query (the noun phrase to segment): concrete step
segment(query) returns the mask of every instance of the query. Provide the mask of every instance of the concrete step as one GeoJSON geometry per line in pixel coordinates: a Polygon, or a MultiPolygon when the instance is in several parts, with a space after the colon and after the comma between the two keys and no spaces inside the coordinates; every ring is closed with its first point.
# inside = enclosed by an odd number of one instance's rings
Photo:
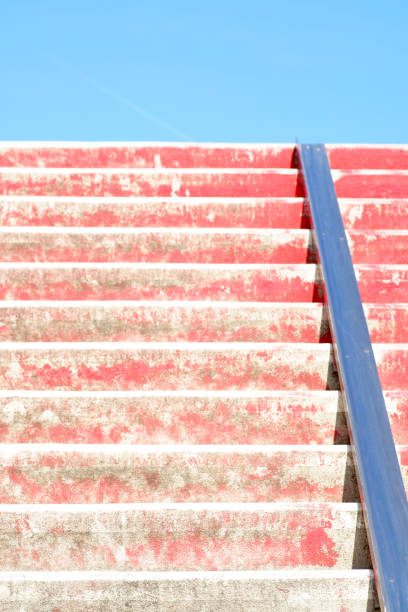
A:
{"type": "Polygon", "coordinates": [[[330,144],[326,146],[331,169],[373,169],[388,170],[393,169],[402,170],[408,170],[408,147],[405,145],[363,145],[355,144],[351,145],[345,144],[330,144]]]}
{"type": "MultiPolygon", "coordinates": [[[[158,230],[135,228],[130,229],[104,228],[35,228],[0,228],[0,259],[4,262],[126,262],[211,263],[316,263],[317,259],[311,231],[303,229],[250,229],[170,228],[158,230]]],[[[357,264],[366,263],[397,264],[408,260],[408,230],[350,230],[347,234],[353,262],[357,264]]]]}
{"type": "Polygon", "coordinates": [[[227,169],[163,169],[103,168],[96,170],[92,169],[48,168],[0,168],[1,194],[6,195],[28,196],[32,195],[47,196],[91,196],[192,197],[291,197],[304,196],[304,190],[299,181],[299,172],[295,169],[241,169],[237,168],[227,169]]]}
{"type": "MultiPolygon", "coordinates": [[[[74,264],[18,263],[0,263],[0,300],[36,300],[51,299],[56,300],[198,300],[245,301],[292,301],[299,302],[322,301],[323,293],[320,284],[319,270],[312,264],[141,264],[112,263],[74,264]]],[[[371,283],[377,286],[379,281],[371,275],[371,283]]]]}
{"type": "MultiPolygon", "coordinates": [[[[123,300],[119,302],[103,301],[99,302],[39,301],[0,302],[1,325],[0,330],[0,340],[8,342],[107,342],[173,342],[177,341],[200,342],[331,342],[327,309],[321,303],[247,302],[127,302],[123,300]]],[[[408,304],[363,304],[372,341],[379,343],[408,343],[408,304]]]]}
{"type": "MultiPolygon", "coordinates": [[[[0,459],[3,471],[0,481],[0,503],[13,504],[66,504],[160,502],[273,502],[358,502],[359,498],[351,449],[344,445],[242,445],[172,445],[58,444],[0,444],[0,459]]],[[[396,446],[405,486],[408,491],[408,446],[396,446]]]]}
{"type": "Polygon", "coordinates": [[[121,143],[14,143],[3,143],[0,147],[0,167],[9,167],[104,168],[261,168],[289,168],[293,166],[294,146],[289,144],[276,145],[250,144],[195,144],[173,143],[165,144],[121,143]]]}
{"type": "MultiPolygon", "coordinates": [[[[0,441],[4,443],[47,442],[61,443],[154,444],[348,444],[348,437],[342,399],[338,391],[258,391],[154,392],[121,392],[1,391],[0,396],[0,441]]],[[[387,398],[399,444],[408,444],[407,392],[388,393],[387,398]]]]}
{"type": "MultiPolygon", "coordinates": [[[[182,169],[166,169],[100,168],[96,170],[91,168],[23,168],[0,168],[1,191],[3,195],[30,196],[77,196],[86,197],[95,196],[188,197],[287,197],[304,196],[305,192],[302,179],[297,169],[231,168],[226,169],[210,168],[200,170],[192,168],[182,169]]],[[[408,198],[408,170],[333,170],[332,175],[338,198],[408,198]]]]}
{"type": "Polygon", "coordinates": [[[223,612],[228,605],[236,612],[275,612],[280,609],[289,612],[314,612],[317,608],[322,612],[362,612],[373,612],[375,603],[373,571],[369,570],[257,570],[259,571],[137,572],[98,571],[46,572],[0,572],[0,607],[5,612],[48,612],[59,610],[70,612],[98,612],[102,610],[148,612],[164,611],[169,612],[178,612],[181,606],[187,612],[223,612]]]}
{"type": "Polygon", "coordinates": [[[34,563],[37,570],[120,570],[166,571],[295,569],[368,569],[371,565],[363,518],[359,504],[351,503],[245,503],[217,504],[208,503],[108,504],[0,505],[0,563],[3,571],[17,570],[22,571],[32,570],[34,563]]]}
{"type": "MultiPolygon", "coordinates": [[[[359,498],[351,450],[345,445],[316,446],[312,445],[205,445],[186,446],[91,444],[20,444],[0,444],[0,463],[3,467],[0,482],[0,504],[58,503],[63,504],[157,502],[275,502],[294,501],[357,502],[359,498]]],[[[408,446],[397,447],[404,468],[404,476],[407,483],[408,446]]]]}
{"type": "MultiPolygon", "coordinates": [[[[99,168],[107,167],[116,168],[229,168],[233,167],[242,168],[289,168],[295,165],[295,144],[197,144],[171,143],[167,144],[131,143],[66,143],[4,142],[0,147],[0,166],[42,167],[99,168]]],[[[408,169],[408,148],[403,145],[335,145],[326,145],[331,169],[408,169]]]]}
{"type": "Polygon", "coordinates": [[[360,198],[356,199],[350,198],[345,198],[339,199],[339,203],[344,225],[346,229],[364,230],[404,230],[408,229],[408,201],[403,199],[384,199],[375,197],[370,199],[360,198]]]}
{"type": "MultiPolygon", "coordinates": [[[[136,263],[34,263],[12,262],[0,264],[0,300],[169,300],[267,302],[323,302],[323,292],[319,267],[313,264],[192,264],[162,263],[158,264],[136,263]]],[[[408,303],[408,265],[361,264],[354,266],[362,300],[369,303],[408,303]]]]}
{"type": "MultiPolygon", "coordinates": [[[[11,302],[0,302],[0,340],[5,341],[29,342],[120,341],[171,342],[175,341],[236,342],[331,342],[327,308],[322,303],[242,302],[160,302],[104,301],[98,302],[82,301],[25,301],[11,302]]],[[[408,304],[365,304],[364,308],[372,341],[378,343],[408,343],[408,304]]]]}
{"type": "MultiPolygon", "coordinates": [[[[0,344],[0,389],[11,390],[117,390],[267,390],[338,389],[338,378],[333,365],[332,347],[328,344],[278,343],[148,343],[4,343],[0,344]]],[[[384,345],[385,363],[392,370],[393,360],[400,356],[408,362],[408,351],[403,349],[398,353],[389,349],[391,345],[384,345]]],[[[390,385],[394,373],[386,371],[390,385]]],[[[381,351],[378,355],[381,365],[382,355],[381,351]]]]}
{"type": "Polygon", "coordinates": [[[176,227],[221,228],[230,227],[253,228],[292,228],[311,227],[303,198],[250,198],[246,197],[212,198],[173,197],[169,198],[123,197],[84,197],[10,196],[0,195],[0,221],[3,226],[59,226],[82,227],[176,227]]]}
{"type": "MultiPolygon", "coordinates": [[[[17,390],[155,390],[159,391],[176,390],[337,390],[339,383],[333,360],[333,350],[331,344],[289,343],[125,343],[95,343],[91,342],[61,343],[10,343],[2,342],[0,346],[0,389],[17,390]]],[[[408,390],[408,344],[375,344],[373,348],[382,385],[385,390],[408,390]]]]}
{"type": "MultiPolygon", "coordinates": [[[[123,262],[216,263],[304,263],[316,260],[310,230],[262,229],[222,229],[182,228],[154,230],[149,229],[63,228],[9,228],[5,231],[0,229],[0,257],[3,262],[11,261],[32,262],[123,262]]],[[[406,236],[402,234],[389,236],[394,244],[393,252],[404,249],[404,240],[408,241],[408,231],[406,236]]],[[[358,243],[359,252],[366,254],[368,239],[363,235],[360,240],[357,236],[353,240],[358,243]]],[[[381,248],[391,250],[390,240],[385,236],[378,236],[377,247],[381,248]]]]}
{"type": "MultiPolygon", "coordinates": [[[[98,302],[82,301],[55,301],[41,302],[29,301],[9,302],[0,302],[0,339],[5,341],[208,341],[326,342],[330,340],[326,309],[319,303],[305,303],[299,304],[258,302],[160,302],[104,301],[98,302]]],[[[408,319],[408,305],[395,305],[391,311],[389,307],[371,306],[372,330],[384,337],[384,341],[396,336],[396,326],[408,319]]],[[[408,342],[408,327],[406,334],[408,342]]]]}
{"type": "MultiPolygon", "coordinates": [[[[407,198],[408,194],[408,170],[352,170],[332,170],[332,174],[337,196],[343,198],[355,198],[359,197],[368,198],[407,198]]],[[[297,195],[302,195],[299,186],[297,195]]]]}
{"type": "MultiPolygon", "coordinates": [[[[201,391],[146,392],[106,391],[102,392],[36,391],[0,391],[0,443],[19,443],[156,444],[347,444],[349,440],[342,397],[338,391],[201,391]]],[[[408,445],[408,391],[384,391],[389,418],[396,444],[408,445]]]]}
{"type": "MultiPolygon", "coordinates": [[[[0,222],[3,227],[65,227],[155,227],[159,228],[178,227],[219,228],[233,227],[240,228],[310,228],[310,220],[305,200],[301,197],[293,198],[177,198],[87,197],[8,196],[0,195],[0,222]]],[[[390,200],[377,198],[366,199],[341,198],[339,202],[346,228],[359,230],[408,229],[408,211],[407,200],[401,199],[390,200]]]]}
{"type": "MultiPolygon", "coordinates": [[[[10,228],[5,231],[0,230],[0,257],[2,261],[83,262],[128,262],[233,263],[304,263],[316,260],[312,243],[311,232],[307,230],[261,229],[222,229],[182,228],[154,230],[146,229],[66,228],[62,229],[48,228],[10,228]]],[[[394,251],[403,248],[404,234],[390,236],[395,243],[394,251]]],[[[363,235],[361,239],[354,237],[361,252],[365,253],[368,249],[361,243],[368,242],[363,235]]],[[[378,248],[387,241],[387,236],[378,236],[378,248]]]]}
{"type": "MultiPolygon", "coordinates": [[[[0,346],[0,389],[21,390],[114,391],[151,390],[235,390],[256,389],[265,391],[272,390],[337,390],[339,383],[333,360],[333,350],[331,344],[287,343],[230,343],[190,342],[184,343],[90,342],[56,343],[50,342],[2,342],[0,346]]],[[[375,344],[373,348],[381,381],[385,390],[408,390],[408,344],[375,344]]]]}

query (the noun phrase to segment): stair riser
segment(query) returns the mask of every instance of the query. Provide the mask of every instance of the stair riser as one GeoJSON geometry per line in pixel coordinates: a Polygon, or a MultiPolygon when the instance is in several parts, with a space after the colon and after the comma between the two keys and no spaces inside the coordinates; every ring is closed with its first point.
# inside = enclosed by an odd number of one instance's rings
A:
{"type": "MultiPolygon", "coordinates": [[[[213,398],[204,396],[180,397],[169,396],[157,397],[114,397],[102,398],[88,397],[54,398],[50,396],[40,398],[16,396],[0,397],[0,442],[18,443],[31,442],[81,443],[174,444],[339,444],[348,444],[348,434],[341,400],[335,392],[304,394],[298,392],[294,394],[276,393],[275,397],[245,398],[213,398]]],[[[401,423],[408,400],[393,403],[393,409],[400,434],[399,443],[408,443],[408,419],[401,423]]]]}
{"type": "Polygon", "coordinates": [[[371,567],[363,518],[353,503],[350,507],[313,504],[309,506],[283,505],[271,510],[192,510],[174,509],[97,511],[82,511],[70,512],[68,508],[58,513],[51,510],[0,512],[0,531],[4,534],[0,547],[0,560],[3,570],[31,570],[34,562],[36,570],[142,570],[146,571],[179,570],[244,570],[304,568],[363,569],[371,567]]]}
{"type": "MultiPolygon", "coordinates": [[[[112,446],[72,447],[68,450],[45,450],[19,445],[15,447],[0,447],[0,461],[3,469],[0,484],[0,503],[12,504],[49,503],[65,504],[157,502],[286,502],[313,502],[357,502],[359,498],[352,456],[345,446],[300,450],[295,447],[257,450],[252,447],[219,449],[196,447],[171,451],[148,447],[116,449],[112,446]]],[[[402,459],[408,463],[408,449],[403,446],[400,452],[402,459]]]]}
{"type": "Polygon", "coordinates": [[[276,345],[272,348],[262,344],[259,349],[240,348],[235,350],[227,345],[217,348],[182,350],[176,346],[160,349],[119,349],[114,350],[100,349],[45,349],[5,350],[0,344],[0,388],[14,390],[183,390],[256,389],[260,390],[283,389],[338,389],[338,379],[333,370],[331,346],[327,345],[304,345],[288,344],[276,345]]]}
{"type": "Polygon", "coordinates": [[[254,573],[244,575],[212,572],[212,576],[207,573],[174,575],[143,574],[134,572],[127,573],[122,577],[109,578],[108,574],[97,576],[87,573],[80,579],[65,573],[59,578],[55,579],[55,573],[46,573],[42,577],[12,573],[0,581],[0,605],[3,612],[49,611],[80,612],[100,612],[104,610],[130,610],[138,612],[156,612],[161,609],[170,612],[178,612],[181,606],[187,612],[224,612],[226,606],[230,606],[236,612],[274,612],[281,609],[287,612],[310,611],[332,612],[336,603],[348,612],[372,612],[374,608],[374,580],[371,572],[363,570],[344,572],[322,570],[315,577],[314,572],[300,571],[290,576],[286,572],[262,574],[254,573]]]}
{"type": "MultiPolygon", "coordinates": [[[[108,233],[93,233],[37,232],[1,233],[0,259],[5,262],[123,262],[212,263],[316,263],[317,259],[311,232],[304,230],[279,230],[244,232],[196,232],[190,231],[154,232],[135,231],[108,233]]],[[[347,234],[354,264],[366,263],[397,264],[408,260],[408,232],[396,232],[379,231],[375,232],[352,231],[347,234]]]]}

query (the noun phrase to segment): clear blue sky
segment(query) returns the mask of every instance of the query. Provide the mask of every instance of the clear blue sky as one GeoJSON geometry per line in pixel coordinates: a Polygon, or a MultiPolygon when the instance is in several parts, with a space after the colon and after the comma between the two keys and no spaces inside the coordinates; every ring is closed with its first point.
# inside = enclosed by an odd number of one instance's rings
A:
{"type": "Polygon", "coordinates": [[[392,0],[308,0],[167,0],[5,0],[1,3],[0,48],[2,60],[0,107],[1,140],[117,140],[293,142],[296,136],[300,141],[408,143],[408,2],[392,0]]]}

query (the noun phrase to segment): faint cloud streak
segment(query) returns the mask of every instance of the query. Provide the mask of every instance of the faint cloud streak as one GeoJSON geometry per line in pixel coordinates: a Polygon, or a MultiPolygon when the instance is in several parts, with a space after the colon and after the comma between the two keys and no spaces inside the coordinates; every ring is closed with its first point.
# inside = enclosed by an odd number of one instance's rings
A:
{"type": "Polygon", "coordinates": [[[119,94],[91,77],[80,71],[74,66],[54,56],[51,60],[56,66],[63,69],[67,69],[76,74],[83,81],[101,93],[123,105],[126,106],[155,125],[164,129],[175,136],[185,141],[191,141],[192,139],[187,135],[175,127],[163,120],[159,117],[136,104],[128,98],[119,94]]]}

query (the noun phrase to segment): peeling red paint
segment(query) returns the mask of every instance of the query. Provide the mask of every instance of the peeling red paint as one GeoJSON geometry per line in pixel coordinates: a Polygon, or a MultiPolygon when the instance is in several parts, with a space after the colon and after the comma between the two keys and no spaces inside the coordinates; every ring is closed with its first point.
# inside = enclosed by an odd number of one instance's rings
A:
{"type": "Polygon", "coordinates": [[[142,197],[269,197],[272,193],[274,197],[304,197],[304,192],[296,171],[292,172],[266,169],[262,172],[228,172],[228,170],[213,173],[199,172],[180,172],[163,173],[159,171],[147,174],[141,171],[123,172],[119,170],[107,174],[85,170],[66,173],[50,172],[39,170],[32,172],[0,172],[1,194],[6,195],[34,196],[113,197],[135,196],[142,197]]]}
{"type": "MultiPolygon", "coordinates": [[[[121,233],[4,231],[0,252],[2,262],[65,262],[79,264],[70,268],[12,267],[0,269],[0,300],[27,300],[26,305],[1,310],[0,340],[11,342],[112,342],[107,348],[32,348],[0,351],[0,389],[17,394],[0,398],[0,442],[63,443],[61,450],[41,448],[4,449],[0,502],[12,504],[68,504],[61,512],[0,513],[0,531],[7,535],[7,546],[0,547],[2,569],[218,570],[370,567],[363,522],[353,503],[358,497],[350,458],[342,447],[322,451],[320,444],[347,444],[348,438],[342,403],[335,392],[339,387],[331,349],[323,344],[331,341],[319,272],[309,230],[310,220],[292,147],[181,145],[157,146],[10,146],[0,147],[0,165],[12,168],[1,175],[0,222],[5,227],[147,228],[121,233]],[[69,512],[69,504],[167,502],[276,502],[267,510],[237,511],[163,509],[69,512]],[[275,450],[175,453],[170,448],[140,452],[138,445],[241,444],[277,445],[275,450]],[[150,342],[214,342],[214,349],[202,350],[148,349],[150,342]],[[115,300],[116,304],[48,305],[30,305],[31,300],[115,300]],[[47,391],[102,391],[107,397],[53,396],[47,391]],[[174,395],[108,396],[111,391],[182,392],[174,395]],[[113,344],[122,341],[146,342],[146,348],[123,350],[113,344]],[[77,448],[73,444],[110,444],[109,452],[77,448]],[[164,228],[219,228],[213,232],[159,231],[164,228]],[[217,342],[238,342],[240,347],[217,351],[217,342]],[[270,342],[266,351],[245,347],[250,342],[270,342]],[[283,445],[316,445],[310,450],[278,448],[283,445]],[[161,267],[111,265],[125,263],[167,264],[161,267]],[[21,396],[23,390],[41,392],[37,397],[21,396]],[[287,231],[250,232],[257,228],[287,231]],[[213,302],[241,302],[217,307],[213,302]],[[262,309],[244,302],[262,302],[262,309]],[[187,305],[196,299],[207,305],[187,305]],[[38,166],[20,171],[16,166],[38,166]],[[197,396],[181,395],[192,390],[197,396]],[[187,267],[201,262],[202,268],[187,267]]],[[[408,241],[402,229],[408,229],[408,176],[398,170],[408,169],[408,148],[330,147],[329,155],[354,262],[372,339],[385,345],[375,349],[395,440],[408,444],[408,353],[400,344],[407,341],[408,241]],[[392,172],[355,172],[359,168],[392,172]]],[[[400,448],[400,461],[407,481],[408,450],[400,448]]]]}
{"type": "Polygon", "coordinates": [[[326,529],[322,527],[314,527],[309,529],[301,541],[301,547],[303,562],[305,565],[325,567],[335,567],[338,556],[334,540],[328,536],[326,529]]]}
{"type": "Polygon", "coordinates": [[[397,170],[391,171],[387,174],[364,173],[364,171],[347,170],[343,170],[338,173],[332,172],[336,191],[338,197],[343,198],[408,198],[408,174],[397,170]]]}
{"type": "Polygon", "coordinates": [[[177,227],[222,228],[230,227],[253,228],[310,228],[310,222],[303,199],[265,198],[254,199],[246,198],[242,201],[216,199],[204,201],[170,198],[159,201],[127,200],[123,198],[109,201],[75,200],[60,202],[57,197],[39,201],[33,197],[10,201],[0,196],[0,223],[5,226],[60,226],[83,227],[177,227]]]}
{"type": "Polygon", "coordinates": [[[243,269],[168,269],[162,270],[155,268],[142,269],[138,268],[106,269],[95,268],[83,269],[79,267],[64,269],[20,269],[0,270],[0,298],[10,300],[201,300],[279,302],[299,302],[322,301],[321,289],[316,285],[312,266],[308,274],[308,278],[304,278],[306,271],[301,267],[286,265],[280,266],[262,269],[243,269]]]}
{"type": "Polygon", "coordinates": [[[294,145],[271,146],[247,146],[187,145],[126,145],[106,145],[102,146],[86,145],[75,147],[63,145],[55,147],[44,145],[40,147],[1,147],[0,152],[0,167],[10,167],[103,168],[206,168],[293,168],[294,158],[294,145]]]}

